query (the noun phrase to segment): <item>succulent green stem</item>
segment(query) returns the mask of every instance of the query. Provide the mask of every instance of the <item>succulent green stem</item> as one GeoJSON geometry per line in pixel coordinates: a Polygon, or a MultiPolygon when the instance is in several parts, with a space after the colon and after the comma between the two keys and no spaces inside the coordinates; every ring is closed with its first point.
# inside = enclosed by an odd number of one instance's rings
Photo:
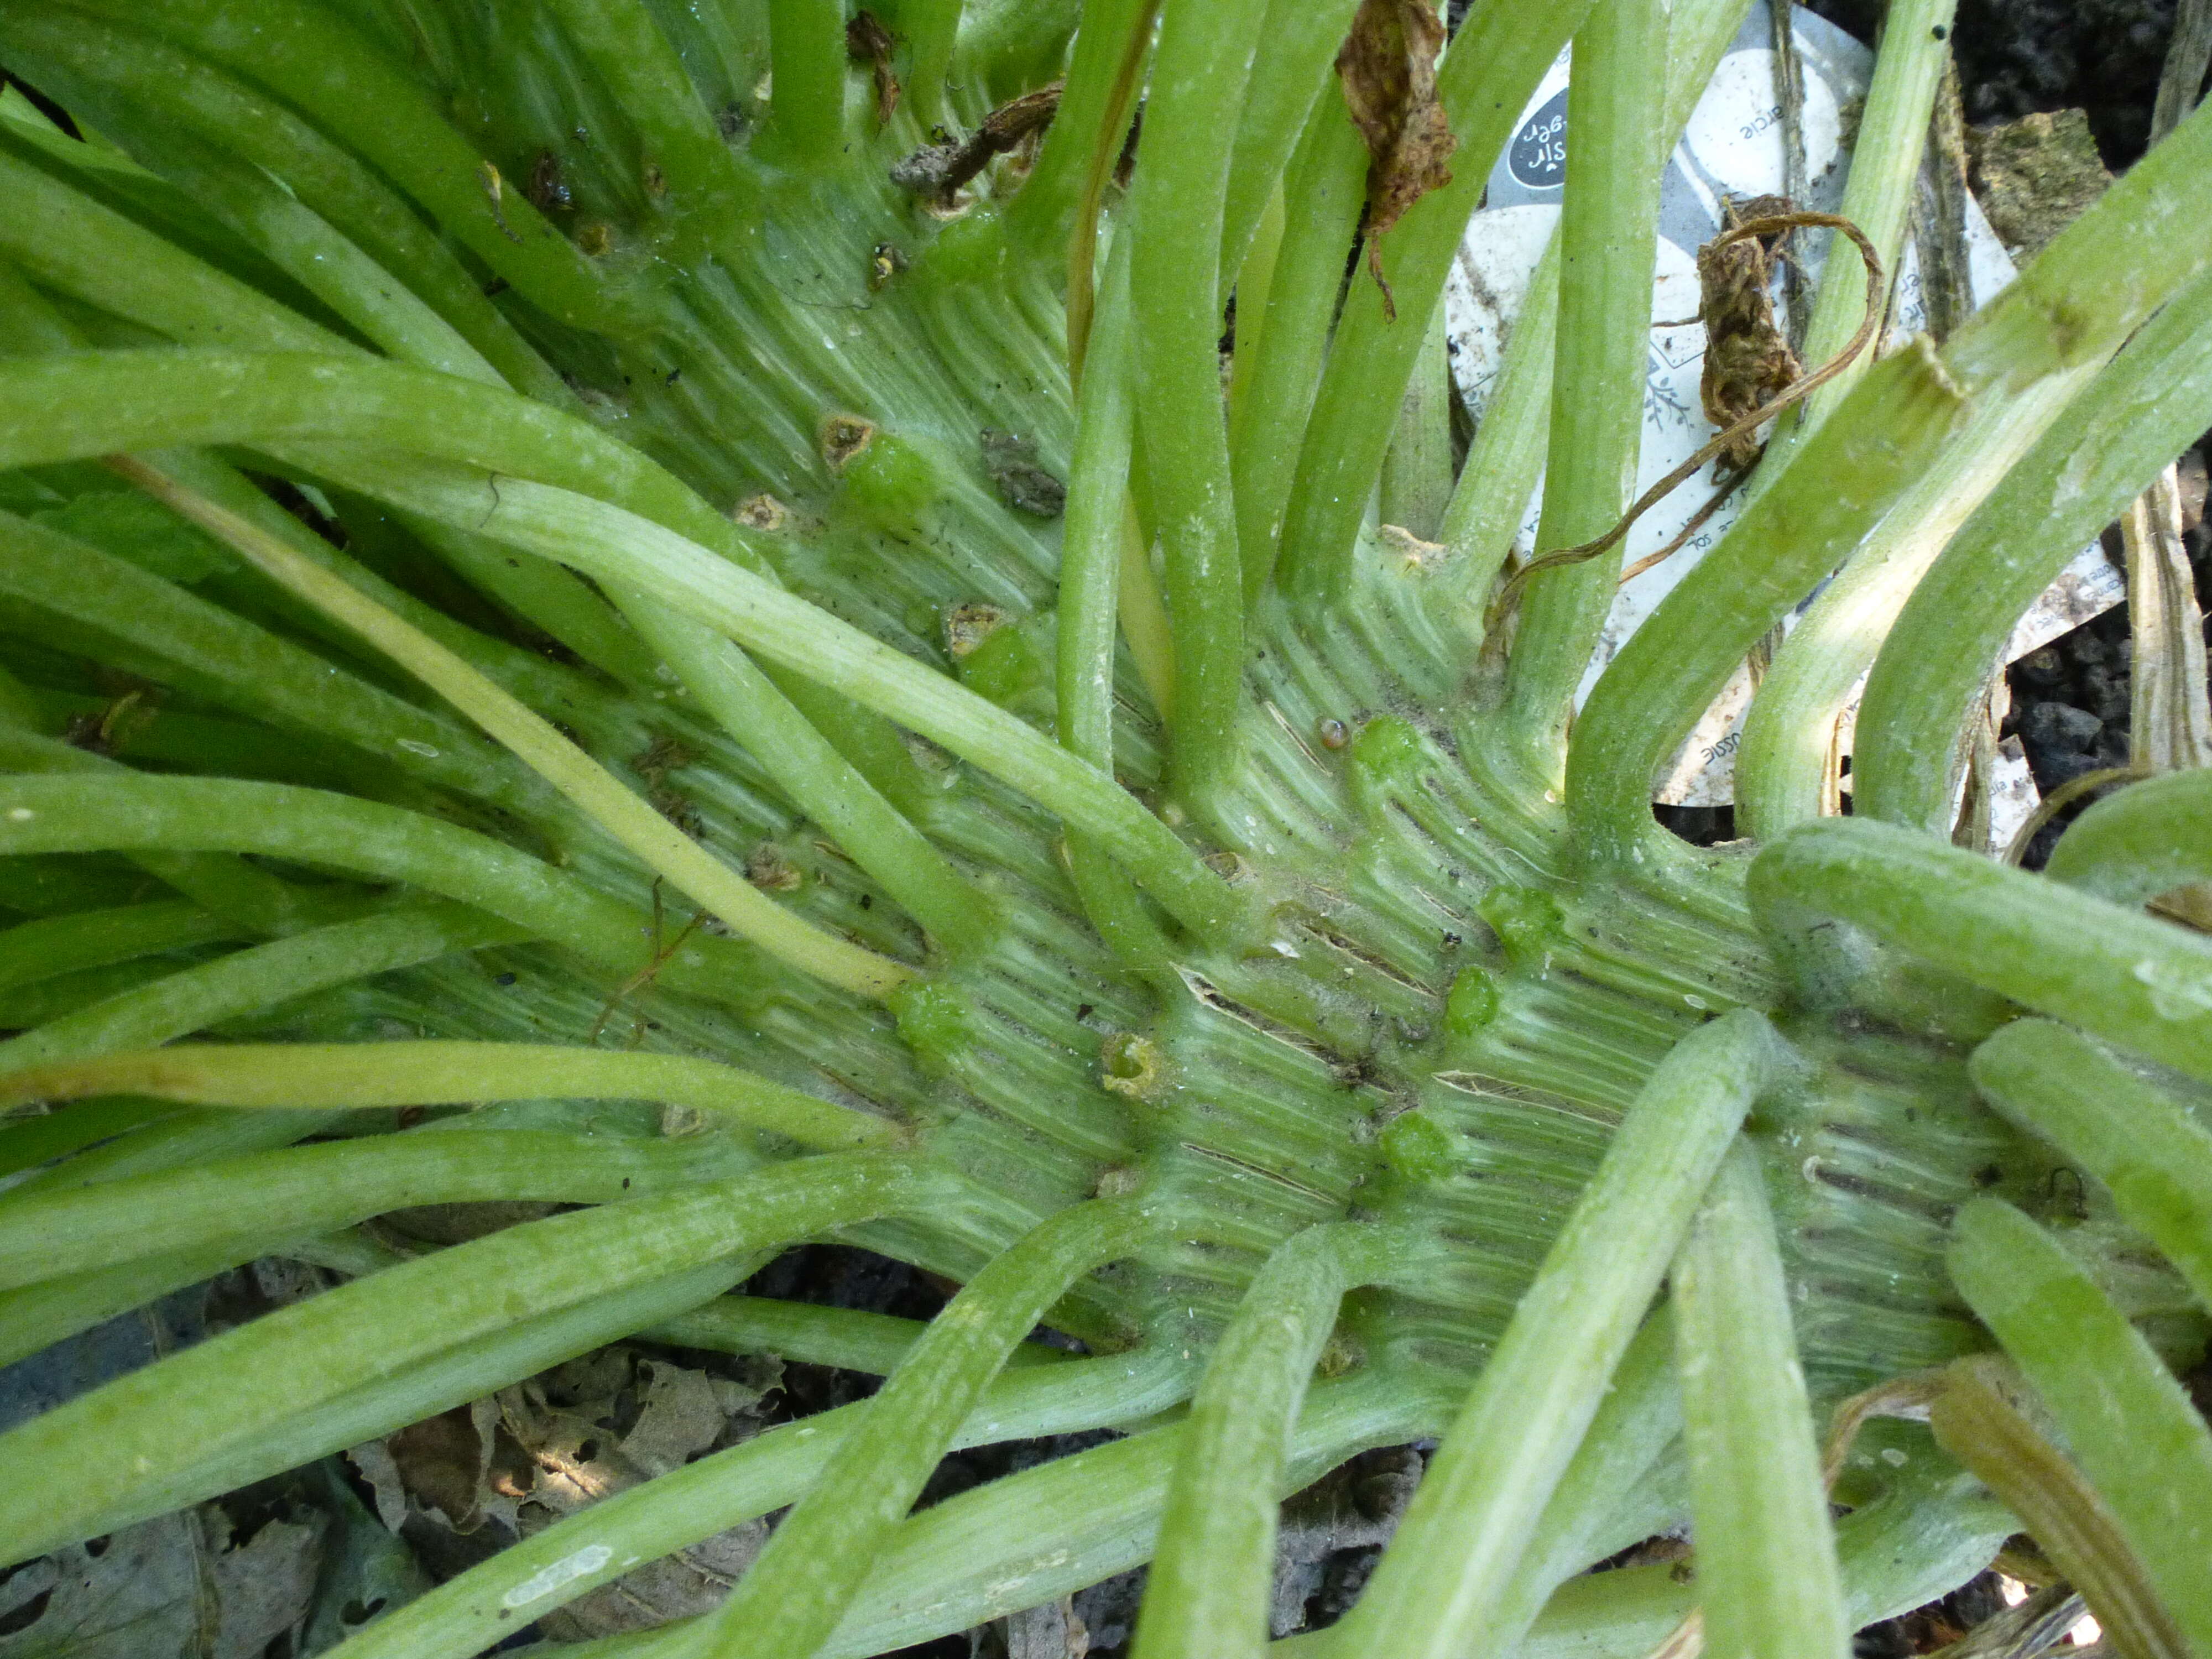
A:
{"type": "Polygon", "coordinates": [[[1378,507],[1382,522],[1401,526],[1423,540],[1437,540],[1454,483],[1450,410],[1450,370],[1446,350],[1444,305],[1441,298],[1427,327],[1427,340],[1413,367],[1413,374],[1398,412],[1396,428],[1384,459],[1379,484],[1378,507]]]}
{"type": "MultiPolygon", "coordinates": [[[[2128,1587],[2142,1599],[2124,1613],[2110,1600],[2120,1585],[2075,1581],[2128,1650],[2147,1651],[2166,1642],[2129,1639],[2165,1624],[2181,1635],[2178,1651],[2198,1653],[2212,1644],[2212,1585],[2203,1568],[2212,1554],[2212,1432],[2179,1382],[2087,1271],[2043,1228],[2001,1200],[1984,1198],[1960,1212],[1948,1256],[1954,1279],[2024,1373],[2063,1433],[2070,1452],[2115,1518],[2141,1577],[2128,1587]]],[[[1936,1426],[1945,1432],[1940,1399],[1936,1426]]]]}
{"type": "Polygon", "coordinates": [[[2141,781],[2094,804],[2067,827],[2045,869],[2051,878],[2122,905],[2140,905],[2186,884],[2212,878],[2212,770],[2195,769],[2141,781]]]}
{"type": "Polygon", "coordinates": [[[2212,1308],[2212,1135],[2168,1093],[2140,1078],[2082,1037],[2054,1022],[2027,1018],[2006,1026],[1977,1048],[1969,1067],[1977,1089],[2006,1117],[2051,1146],[2109,1189],[2124,1218],[2151,1239],[2190,1282],[2201,1303],[2212,1308]]]}
{"type": "MultiPolygon", "coordinates": [[[[654,966],[654,950],[638,912],[506,844],[422,814],[335,793],[233,781],[125,774],[95,777],[15,777],[0,781],[0,850],[14,853],[153,848],[167,851],[226,851],[309,860],[414,886],[477,908],[486,942],[526,935],[551,939],[610,969],[629,975],[654,966]]],[[[694,985],[711,994],[750,953],[726,940],[695,935],[658,970],[673,984],[694,985]]],[[[738,994],[735,982],[724,983],[722,994],[738,994]]]]}
{"type": "Polygon", "coordinates": [[[939,945],[954,955],[975,953],[987,946],[1000,927],[993,905],[739,648],[706,627],[635,592],[617,591],[617,600],[641,635],[725,731],[757,756],[793,800],[922,925],[939,945]]]}
{"type": "Polygon", "coordinates": [[[898,1126],[715,1062],[684,1055],[614,1052],[544,1044],[417,1040],[383,1043],[200,1045],[157,1053],[118,1055],[10,1073],[0,1079],[0,1108],[33,1101],[58,1102],[125,1092],[175,1101],[234,1107],[342,1109],[477,1103],[551,1097],[650,1100],[688,1109],[715,1121],[781,1135],[815,1150],[854,1151],[896,1144],[904,1137],[898,1126]]]}
{"type": "Polygon", "coordinates": [[[1851,1644],[1826,1492],[1793,1331],[1790,1297],[1758,1156],[1741,1138],[1723,1163],[1676,1261],[1673,1276],[1678,1354],[1695,1523],[1697,1581],[1707,1652],[1720,1659],[1785,1654],[1844,1659],[1851,1644]]]}
{"type": "Polygon", "coordinates": [[[52,1188],[0,1201],[0,1289],[13,1289],[48,1277],[56,1261],[88,1272],[130,1262],[157,1252],[204,1249],[226,1239],[258,1235],[260,1243],[225,1266],[263,1254],[275,1242],[334,1231],[392,1210],[430,1204],[529,1199],[568,1204],[602,1204],[742,1171],[755,1160],[727,1142],[714,1149],[530,1130],[415,1133],[285,1150],[67,1190],[52,1188]]]}
{"type": "MultiPolygon", "coordinates": [[[[1851,150],[1850,170],[1838,213],[1858,227],[1877,251],[1893,294],[1936,93],[1952,52],[1948,40],[1957,0],[1902,0],[1883,20],[1881,41],[1851,150]]],[[[1861,325],[1866,267],[1855,243],[1836,234],[1831,239],[1801,355],[1808,366],[1826,363],[1842,349],[1861,325]]],[[[1763,477],[1778,475],[1796,449],[1873,364],[1874,353],[1863,353],[1777,422],[1760,465],[1763,477]]]]}
{"type": "MultiPolygon", "coordinates": [[[[1669,8],[1647,0],[1626,0],[1596,9],[1577,37],[1576,72],[1569,88],[1567,184],[1559,236],[1561,251],[1553,385],[1574,387],[1574,396],[1552,398],[1543,510],[1534,547],[1538,554],[1592,542],[1613,527],[1636,493],[1648,369],[1659,191],[1666,154],[1674,139],[1663,77],[1651,71],[1667,55],[1669,8]]],[[[1542,750],[1557,746],[1618,583],[1621,554],[1611,553],[1540,575],[1527,588],[1509,668],[1507,700],[1511,718],[1542,750]]]]}
{"type": "Polygon", "coordinates": [[[161,501],[218,537],[266,574],[352,629],[373,647],[436,691],[545,780],[627,849],[769,954],[831,984],[880,999],[911,976],[909,969],[817,929],[784,909],[614,779],[543,717],[444,647],[257,527],[136,461],[118,459],[112,464],[161,501]]]}
{"type": "MultiPolygon", "coordinates": [[[[888,1376],[927,1328],[927,1322],[853,1310],[744,1295],[720,1297],[653,1328],[647,1339],[675,1346],[739,1354],[774,1354],[787,1360],[888,1376]]],[[[1031,1340],[1015,1348],[1007,1358],[1008,1370],[1078,1364],[1067,1352],[1031,1340]]]]}
{"type": "Polygon", "coordinates": [[[1413,364],[1427,336],[1419,322],[1432,314],[1464,229],[1496,158],[1543,75],[1593,9],[1583,0],[1528,8],[1504,0],[1485,0],[1464,18],[1437,68],[1437,92],[1456,141],[1449,183],[1416,201],[1382,240],[1382,265],[1404,320],[1394,325],[1387,318],[1381,293],[1370,279],[1351,283],[1304,439],[1281,536],[1279,579],[1293,595],[1332,592],[1342,580],[1413,364]]]}
{"type": "Polygon", "coordinates": [[[946,1200],[946,1179],[897,1154],[830,1154],[745,1177],[565,1214],[509,1230],[368,1277],[228,1332],[100,1387],[0,1436],[0,1532],[10,1562],[109,1528],[112,1518],[177,1475],[232,1451],[270,1453],[264,1474],[291,1466],[270,1425],[335,1401],[409,1364],[538,1316],[833,1227],[946,1200]],[[66,1495],[30,1473],[57,1466],[76,1472],[66,1495]],[[350,1340],[362,1328],[380,1332],[374,1346],[350,1340]]]}
{"type": "Polygon", "coordinates": [[[1152,513],[1161,542],[1177,668],[1176,711],[1170,755],[1170,786],[1179,800],[1205,817],[1234,769],[1245,649],[1242,580],[1218,343],[1221,331],[1224,199],[1255,39],[1267,11],[1266,0],[1215,0],[1215,3],[1166,8],[1146,110],[1129,214],[1131,305],[1146,321],[1132,344],[1139,436],[1146,450],[1152,513]]]}
{"type": "Polygon", "coordinates": [[[0,933],[0,987],[11,987],[62,974],[206,944],[244,941],[249,935],[235,925],[188,900],[179,898],[108,910],[82,912],[21,922],[0,933]]]}
{"type": "Polygon", "coordinates": [[[229,1019],[367,976],[418,964],[458,951],[517,942],[528,932],[459,905],[429,902],[397,906],[361,919],[312,928],[172,974],[135,989],[122,992],[0,1042],[0,1071],[163,1044],[229,1019]]]}
{"type": "Polygon", "coordinates": [[[2121,1043],[2198,1079],[2212,1079],[2212,943],[2177,927],[1890,825],[1853,818],[1802,824],[1762,853],[1751,871],[1749,890],[1754,907],[1792,947],[1818,1000],[1834,995],[1837,987],[1820,984],[1815,933],[1839,919],[1971,983],[2121,1043]]]}
{"type": "Polygon", "coordinates": [[[521,781],[493,748],[449,718],[420,708],[202,598],[51,527],[0,513],[0,592],[103,636],[120,641],[228,707],[295,734],[333,737],[437,786],[465,791],[496,805],[536,817],[549,803],[540,787],[521,781]]]}
{"type": "Polygon", "coordinates": [[[1267,49],[1255,53],[1243,106],[1236,125],[1224,198],[1221,250],[1218,270],[1224,289],[1243,270],[1273,194],[1288,167],[1318,101],[1340,95],[1333,64],[1353,22],[1358,0],[1268,0],[1258,33],[1267,49]]]}
{"type": "Polygon", "coordinates": [[[629,583],[760,653],[898,720],[1030,795],[1095,838],[1185,924],[1203,934],[1222,935],[1243,925],[1238,901],[1171,830],[1103,774],[998,708],[904,654],[657,524],[586,497],[516,479],[495,478],[455,489],[450,509],[473,511],[487,533],[558,556],[605,581],[629,583]]]}
{"type": "Polygon", "coordinates": [[[874,1562],[987,1386],[1022,1339],[1077,1278],[1135,1248],[1158,1227],[1154,1218],[1130,1200],[1097,1200],[1064,1211],[989,1262],[959,1293],[890,1376],[858,1429],[837,1448],[813,1486],[781,1524],[770,1542],[701,1634],[696,1650],[723,1659],[788,1659],[817,1652],[860,1591],[874,1562]]]}
{"type": "MultiPolygon", "coordinates": [[[[769,1431],[563,1519],[372,1624],[333,1651],[346,1659],[462,1659],[495,1644],[514,1629],[618,1577],[636,1562],[658,1559],[798,1499],[817,1482],[834,1455],[866,1420],[873,1402],[860,1402],[769,1431]]],[[[1140,1419],[1172,1407],[1188,1394],[1193,1367],[1156,1347],[1129,1354],[1047,1366],[1014,1366],[988,1386],[951,1443],[955,1449],[1140,1419]]],[[[717,1302],[673,1327],[689,1332],[694,1318],[711,1318],[717,1302]]]]}
{"type": "Polygon", "coordinates": [[[811,164],[825,164],[835,154],[844,127],[845,79],[844,9],[841,0],[769,0],[773,112],[775,124],[794,158],[811,164]]]}
{"type": "Polygon", "coordinates": [[[1416,1659],[1449,1659],[1468,1649],[1505,1602],[1533,1528],[1581,1442],[1705,1188],[1753,1098],[1780,1079],[1784,1054],[1772,1030],[1758,1014],[1741,1010],[1702,1027],[1674,1048],[1623,1118],[1589,1186],[1585,1189],[1430,1467],[1394,1543],[1346,1625],[1346,1644],[1416,1659]]]}
{"type": "Polygon", "coordinates": [[[763,1256],[754,1253],[592,1295],[547,1313],[521,1318],[487,1335],[459,1342],[289,1415],[260,1416],[248,1437],[228,1439],[197,1459],[187,1449],[150,1468],[103,1514],[74,1525],[69,1536],[107,1533],[299,1467],[481,1398],[514,1380],[550,1368],[718,1295],[758,1267],[763,1256]]]}
{"type": "Polygon", "coordinates": [[[2212,276],[2193,280],[2129,341],[1960,529],[1900,611],[1875,663],[1858,717],[1853,764],[1855,811],[1948,836],[1961,761],[1955,736],[1990,677],[2018,618],[2078,553],[2212,417],[2212,276]]]}
{"type": "Polygon", "coordinates": [[[1299,1233],[1270,1255],[1218,1343],[1195,1396],[1153,1555],[1152,1580],[1139,1619],[1133,1651],[1137,1659],[1256,1659],[1266,1651],[1280,1486],[1292,1427],[1345,1291],[1362,1283],[1419,1273],[1418,1242],[1394,1229],[1337,1223],[1299,1233]]]}
{"type": "Polygon", "coordinates": [[[1364,145],[1340,100],[1331,95],[1317,100],[1283,179],[1285,222],[1298,226],[1277,255],[1269,283],[1265,317],[1250,356],[1240,343],[1237,366],[1243,386],[1231,418],[1232,473],[1245,602],[1255,605],[1273,577],[1304,434],[1315,402],[1345,276],[1346,255],[1360,222],[1369,162],[1364,145]]]}
{"type": "MultiPolygon", "coordinates": [[[[1938,361],[1923,342],[1875,365],[1775,481],[1625,646],[1586,705],[1568,769],[1569,807],[1600,854],[1679,862],[1649,822],[1652,780],[1758,640],[1854,549],[1880,517],[1934,469],[1956,465],[1978,499],[1996,481],[1981,462],[2014,443],[2006,409],[2018,404],[2032,438],[2064,406],[2050,389],[2071,387],[2084,368],[2100,363],[2212,259],[2212,225],[2198,238],[2164,235],[2167,182],[2212,154],[2212,125],[2201,111],[2056,240],[2031,268],[1947,343],[1938,361]]],[[[1826,662],[1807,647],[1808,708],[1829,694],[1826,662]]],[[[1886,623],[1904,596],[1870,577],[1886,623]]],[[[1802,720],[1776,728],[1803,737],[1802,720]]]]}

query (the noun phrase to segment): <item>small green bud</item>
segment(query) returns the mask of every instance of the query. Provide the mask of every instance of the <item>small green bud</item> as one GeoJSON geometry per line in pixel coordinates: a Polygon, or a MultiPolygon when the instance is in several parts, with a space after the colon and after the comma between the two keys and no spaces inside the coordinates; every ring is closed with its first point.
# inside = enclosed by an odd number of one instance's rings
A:
{"type": "Polygon", "coordinates": [[[881,527],[901,530],[913,527],[945,492],[938,468],[932,457],[918,445],[893,433],[871,428],[867,436],[840,461],[831,453],[830,439],[825,438],[824,450],[841,473],[844,502],[861,518],[881,527]]]}
{"type": "Polygon", "coordinates": [[[1411,723],[1396,715],[1382,714],[1367,721],[1351,743],[1351,757],[1354,767],[1376,782],[1410,781],[1426,767],[1429,760],[1421,736],[1411,723]]]}
{"type": "Polygon", "coordinates": [[[1023,630],[1016,626],[1001,626],[992,631],[985,640],[957,661],[957,671],[963,685],[994,702],[1006,705],[1029,691],[1044,685],[1045,666],[1023,630]]]}
{"type": "Polygon", "coordinates": [[[1500,1006],[1500,992],[1496,976],[1482,966],[1472,965],[1462,968],[1455,977],[1447,994],[1443,1021],[1448,1035],[1456,1038],[1474,1038],[1496,1018],[1500,1006]]]}
{"type": "Polygon", "coordinates": [[[932,981],[915,979],[900,987],[888,1000],[900,1035],[927,1071],[942,1071],[973,1043],[965,998],[951,988],[932,981]]]}
{"type": "Polygon", "coordinates": [[[1525,963],[1540,965],[1543,957],[1565,941],[1564,915],[1555,900],[1539,889],[1501,884],[1486,892],[1478,904],[1479,912],[1498,934],[1510,957],[1517,966],[1525,963]]]}
{"type": "Polygon", "coordinates": [[[1413,1182],[1425,1183],[1444,1180],[1457,1171],[1461,1161],[1451,1133],[1418,1109],[1401,1114],[1384,1128],[1379,1139],[1380,1148],[1393,1173],[1413,1182]]]}

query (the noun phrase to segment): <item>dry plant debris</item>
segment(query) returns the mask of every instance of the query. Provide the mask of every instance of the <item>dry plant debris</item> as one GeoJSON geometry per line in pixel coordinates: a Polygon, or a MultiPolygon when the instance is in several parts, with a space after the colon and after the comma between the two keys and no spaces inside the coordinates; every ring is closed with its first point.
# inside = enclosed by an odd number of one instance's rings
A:
{"type": "Polygon", "coordinates": [[[878,125],[887,123],[896,111],[902,88],[891,64],[895,40],[888,29],[872,12],[862,9],[846,24],[847,52],[854,60],[869,63],[872,68],[872,83],[878,125]]]}
{"type": "Polygon", "coordinates": [[[1043,132],[1056,114],[1064,84],[1055,82],[1015,98],[991,111],[974,133],[963,140],[945,139],[923,147],[895,164],[890,172],[893,183],[927,201],[942,213],[957,209],[957,192],[996,156],[1012,152],[1043,132]]]}
{"type": "Polygon", "coordinates": [[[1436,63],[1446,34],[1435,9],[1422,0],[1364,0],[1335,62],[1346,105],[1370,155],[1364,225],[1368,266],[1382,295],[1386,317],[1395,321],[1395,301],[1381,265],[1379,240],[1421,197],[1451,182],[1447,162],[1457,145],[1436,94],[1436,63]]]}
{"type": "Polygon", "coordinates": [[[2010,122],[1974,127],[1968,131],[1969,182],[1992,228],[2016,261],[2033,257],[2102,194],[2113,180],[2104,167],[2083,110],[2069,109],[2052,112],[2035,112],[2010,122]]]}
{"type": "MultiPolygon", "coordinates": [[[[597,1502],[749,1437],[763,1425],[757,1408],[781,1382],[781,1364],[772,1359],[739,1360],[737,1378],[678,1365],[618,1346],[603,1349],[347,1453],[374,1491],[380,1519],[428,1557],[459,1560],[483,1553],[470,1541],[481,1533],[486,1544],[526,1537],[597,1502]]],[[[541,1621],[554,1639],[580,1640],[652,1627],[715,1607],[768,1537],[767,1522],[755,1519],[592,1590],[541,1621]]]]}

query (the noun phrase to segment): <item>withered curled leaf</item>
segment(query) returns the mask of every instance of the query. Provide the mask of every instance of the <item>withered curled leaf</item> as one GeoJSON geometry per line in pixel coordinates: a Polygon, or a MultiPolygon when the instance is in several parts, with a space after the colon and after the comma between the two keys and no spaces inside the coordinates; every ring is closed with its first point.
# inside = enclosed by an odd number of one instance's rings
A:
{"type": "MultiPolygon", "coordinates": [[[[1699,388],[1705,416],[1717,428],[1728,429],[1778,396],[1802,376],[1803,369],[1776,320],[1771,291],[1774,265],[1793,225],[1794,204],[1781,196],[1761,196],[1728,204],[1726,230],[1759,221],[1775,221],[1771,234],[1716,237],[1700,248],[1697,260],[1701,291],[1700,317],[1707,333],[1707,347],[1699,388]]],[[[1755,463],[1763,447],[1754,433],[1746,432],[1723,448],[1722,459],[1733,471],[1755,463]]]]}
{"type": "Polygon", "coordinates": [[[902,88],[892,67],[893,37],[884,23],[867,9],[859,10],[846,25],[846,46],[849,58],[872,64],[878,124],[887,123],[896,111],[902,88]]]}
{"type": "Polygon", "coordinates": [[[1446,164],[1457,145],[1436,94],[1436,65],[1446,33],[1434,7],[1421,0],[1363,0],[1336,63],[1347,107],[1370,153],[1364,226],[1369,267],[1382,293],[1387,319],[1395,321],[1395,301],[1380,262],[1379,240],[1420,197],[1450,182],[1452,175],[1446,164]]]}

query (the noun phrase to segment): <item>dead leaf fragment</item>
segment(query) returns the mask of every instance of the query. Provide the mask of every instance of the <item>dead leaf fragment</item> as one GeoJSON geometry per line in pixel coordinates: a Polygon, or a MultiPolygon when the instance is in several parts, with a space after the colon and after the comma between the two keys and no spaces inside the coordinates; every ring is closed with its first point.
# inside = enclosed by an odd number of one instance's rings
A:
{"type": "MultiPolygon", "coordinates": [[[[220,1610],[215,1659],[258,1659],[304,1618],[313,1603],[322,1558],[323,1528],[319,1516],[313,1521],[273,1520],[262,1526],[243,1546],[216,1553],[210,1567],[220,1610]]],[[[212,1504],[203,1514],[216,1514],[212,1504]]]]}
{"type": "Polygon", "coordinates": [[[1452,181],[1446,164],[1457,145],[1436,94],[1436,62],[1446,38],[1443,23],[1426,0],[1363,0],[1336,63],[1347,107],[1370,153],[1364,226],[1369,267],[1381,291],[1387,319],[1395,321],[1395,301],[1380,263],[1379,240],[1420,197],[1452,181]]]}
{"type": "Polygon", "coordinates": [[[871,63],[878,125],[888,122],[895,112],[901,94],[901,85],[892,68],[893,38],[889,30],[872,12],[862,9],[846,25],[846,42],[848,56],[855,60],[871,63]]]}
{"type": "Polygon", "coordinates": [[[1073,1607],[1072,1596],[1010,1614],[1002,1621],[1006,1659],[1086,1659],[1090,1650],[1089,1631],[1073,1607]]]}
{"type": "MultiPolygon", "coordinates": [[[[1777,323],[1771,292],[1774,265],[1788,230],[1769,235],[1747,234],[1735,240],[1717,236],[1699,249],[1697,261],[1701,292],[1700,318],[1706,330],[1706,353],[1699,386],[1706,418],[1725,432],[1782,394],[1802,375],[1802,367],[1777,323]]],[[[1782,197],[1764,196],[1728,204],[1726,229],[1790,214],[1794,205],[1782,197]]],[[[1744,433],[1722,452],[1721,459],[1733,471],[1756,461],[1762,447],[1755,433],[1744,433]]]]}
{"type": "MultiPolygon", "coordinates": [[[[603,1348],[349,1453],[375,1491],[379,1517],[429,1559],[466,1560],[456,1540],[474,1531],[478,1552],[487,1542],[532,1537],[568,1515],[750,1436],[762,1426],[755,1407],[781,1382],[780,1361],[742,1359],[735,1377],[675,1364],[617,1346],[603,1348]]],[[[598,1586],[544,1617],[542,1627],[557,1640],[578,1640],[647,1629],[717,1607],[767,1540],[768,1525],[757,1519],[598,1586]]]]}
{"type": "Polygon", "coordinates": [[[210,1503],[23,1563],[0,1581],[0,1656],[34,1659],[161,1659],[190,1654],[206,1659],[258,1659],[280,1638],[298,1634],[313,1606],[326,1526],[314,1511],[266,1522],[243,1544],[231,1548],[231,1524],[219,1505],[210,1503]]]}
{"type": "Polygon", "coordinates": [[[2014,121],[1975,127],[1966,131],[1969,182],[1993,229],[2016,259],[2030,258],[2100,197],[2113,180],[2104,167],[2083,110],[2033,112],[2014,121]]]}
{"type": "Polygon", "coordinates": [[[894,164],[890,173],[894,184],[924,199],[941,213],[957,210],[957,193],[997,155],[1006,154],[1042,133],[1056,114],[1064,83],[1056,82],[1010,100],[990,112],[972,136],[959,141],[939,135],[942,141],[927,145],[894,164]]]}

